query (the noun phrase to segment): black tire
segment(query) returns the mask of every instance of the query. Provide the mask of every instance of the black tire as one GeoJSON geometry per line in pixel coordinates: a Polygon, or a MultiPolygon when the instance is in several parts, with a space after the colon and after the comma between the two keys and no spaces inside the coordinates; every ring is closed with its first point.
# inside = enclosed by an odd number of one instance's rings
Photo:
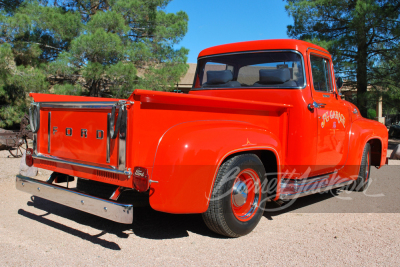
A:
{"type": "Polygon", "coordinates": [[[371,148],[369,143],[367,143],[364,148],[361,162],[359,174],[352,186],[353,191],[362,192],[366,190],[368,188],[369,182],[371,163],[371,148]]]}
{"type": "Polygon", "coordinates": [[[265,176],[265,169],[260,159],[255,154],[242,154],[233,157],[224,162],[220,167],[214,184],[208,209],[202,216],[205,223],[209,229],[219,234],[231,237],[239,237],[250,233],[258,224],[263,214],[265,206],[267,194],[267,188],[262,188],[267,186],[267,180],[265,176]],[[259,187],[254,186],[254,196],[253,196],[251,187],[239,190],[237,188],[243,188],[242,184],[248,185],[252,180],[256,186],[257,182],[259,187]],[[249,182],[240,184],[242,174],[249,175],[249,182]],[[238,213],[239,208],[250,206],[248,213],[238,213]],[[237,204],[238,198],[242,197],[242,202],[237,204]],[[247,216],[238,216],[244,214],[247,216]]]}

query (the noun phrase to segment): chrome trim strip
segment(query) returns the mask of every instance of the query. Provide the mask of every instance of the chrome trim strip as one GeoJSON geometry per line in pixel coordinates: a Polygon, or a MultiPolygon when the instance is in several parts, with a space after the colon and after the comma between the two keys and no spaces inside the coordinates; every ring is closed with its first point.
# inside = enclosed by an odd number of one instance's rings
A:
{"type": "Polygon", "coordinates": [[[51,147],[51,142],[50,144],[51,140],[51,112],[48,112],[48,152],[50,155],[51,147]]]}
{"type": "Polygon", "coordinates": [[[109,163],[110,163],[110,144],[111,140],[109,132],[110,132],[110,125],[111,113],[108,113],[107,116],[107,132],[106,149],[106,162],[109,163]]]}
{"type": "Polygon", "coordinates": [[[310,183],[314,183],[320,181],[320,180],[329,178],[332,175],[337,173],[337,171],[329,173],[323,175],[315,176],[309,178],[299,179],[287,179],[283,178],[281,182],[282,183],[292,183],[293,185],[300,186],[305,185],[310,183]]]}
{"type": "MultiPolygon", "coordinates": [[[[266,87],[243,87],[221,88],[194,88],[195,80],[192,86],[191,90],[220,90],[245,89],[243,90],[250,89],[303,89],[307,87],[307,79],[305,71],[305,63],[304,58],[302,53],[296,50],[292,50],[288,49],[289,50],[260,50],[250,51],[238,52],[219,54],[205,56],[198,58],[197,62],[198,61],[205,58],[222,56],[233,55],[241,54],[256,53],[280,52],[292,52],[297,54],[300,55],[302,62],[302,66],[304,83],[303,86],[282,88],[266,87]]],[[[196,67],[196,75],[198,69],[196,67]]],[[[198,62],[197,65],[198,67],[198,62]]]]}
{"type": "Polygon", "coordinates": [[[310,49],[318,51],[325,54],[331,55],[331,54],[321,50],[315,48],[309,47],[308,47],[306,51],[308,54],[308,50],[310,49]]]}
{"type": "Polygon", "coordinates": [[[121,122],[119,130],[119,142],[118,165],[118,169],[121,170],[125,170],[126,166],[126,143],[127,115],[126,106],[123,106],[123,108],[121,108],[119,112],[123,112],[121,120],[121,122]]]}
{"type": "Polygon", "coordinates": [[[349,180],[351,181],[346,181],[341,183],[335,184],[325,187],[318,188],[303,192],[301,192],[293,194],[281,194],[279,198],[280,199],[284,200],[288,200],[305,196],[313,194],[322,192],[341,187],[348,185],[354,182],[353,180],[349,180]]]}
{"type": "Polygon", "coordinates": [[[122,171],[115,169],[111,166],[100,166],[90,165],[73,161],[71,160],[67,160],[61,159],[53,156],[38,154],[33,156],[34,159],[45,160],[53,162],[71,165],[86,168],[102,171],[114,173],[124,175],[130,176],[132,173],[129,171],[125,171],[127,170],[122,171]]]}
{"type": "Polygon", "coordinates": [[[44,108],[76,108],[95,109],[111,109],[113,105],[120,101],[117,101],[113,102],[37,102],[44,108]]]}
{"type": "Polygon", "coordinates": [[[16,188],[21,191],[73,208],[79,210],[113,221],[125,224],[131,224],[133,221],[133,205],[129,204],[118,203],[114,201],[102,199],[65,188],[60,186],[49,184],[45,182],[19,175],[16,175],[16,188]]]}

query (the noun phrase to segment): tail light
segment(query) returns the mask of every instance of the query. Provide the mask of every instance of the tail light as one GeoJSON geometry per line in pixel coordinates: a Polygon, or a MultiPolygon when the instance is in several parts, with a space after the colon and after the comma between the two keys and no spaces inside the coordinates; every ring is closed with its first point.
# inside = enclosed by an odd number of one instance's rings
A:
{"type": "Polygon", "coordinates": [[[33,159],[32,154],[33,156],[33,150],[32,148],[28,148],[26,151],[26,157],[25,162],[27,166],[31,167],[33,164],[33,159]]]}
{"type": "Polygon", "coordinates": [[[133,173],[133,183],[136,190],[140,192],[145,192],[149,189],[149,185],[150,186],[148,173],[146,168],[140,167],[135,167],[133,173]]]}

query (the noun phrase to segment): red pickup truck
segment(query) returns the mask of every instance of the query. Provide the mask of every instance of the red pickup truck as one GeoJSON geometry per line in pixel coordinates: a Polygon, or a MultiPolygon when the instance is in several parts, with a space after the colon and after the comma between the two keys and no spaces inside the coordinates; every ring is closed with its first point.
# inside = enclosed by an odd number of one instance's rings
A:
{"type": "Polygon", "coordinates": [[[339,91],[341,79],[335,79],[331,56],[325,49],[304,41],[292,40],[263,40],[222,45],[203,50],[199,55],[193,87],[188,94],[140,90],[134,90],[129,99],[115,99],[37,94],[32,92],[31,124],[34,135],[34,148],[27,151],[26,164],[53,171],[47,182],[17,175],[16,185],[19,190],[114,221],[128,224],[132,223],[134,207],[147,201],[154,210],[177,214],[201,213],[207,226],[213,231],[231,237],[238,237],[249,233],[255,228],[263,214],[266,202],[287,200],[348,185],[356,191],[363,191],[368,185],[371,164],[379,168],[385,164],[388,140],[387,127],[377,122],[363,118],[356,106],[341,99],[339,91]],[[77,178],[76,188],[68,188],[68,183],[77,178]]]}

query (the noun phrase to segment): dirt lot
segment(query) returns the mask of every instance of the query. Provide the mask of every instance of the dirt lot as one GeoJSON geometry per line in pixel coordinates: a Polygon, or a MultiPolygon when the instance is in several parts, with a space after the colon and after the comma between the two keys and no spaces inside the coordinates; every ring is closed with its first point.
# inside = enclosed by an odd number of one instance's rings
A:
{"type": "MultiPolygon", "coordinates": [[[[377,265],[400,266],[400,240],[400,166],[386,166],[380,170],[372,169],[372,183],[367,193],[350,193],[346,191],[338,191],[336,195],[328,194],[316,195],[300,199],[285,210],[266,213],[257,228],[250,235],[236,239],[230,239],[219,236],[210,231],[203,223],[200,215],[173,215],[160,213],[144,208],[136,210],[134,223],[130,225],[119,224],[62,206],[44,199],[34,198],[27,194],[16,190],[14,179],[18,171],[19,159],[7,158],[8,152],[0,150],[0,266],[41,266],[68,265],[72,266],[103,265],[126,266],[136,264],[145,266],[164,265],[279,265],[289,266],[322,265],[336,266],[353,265],[377,265]]],[[[41,178],[44,179],[48,173],[41,170],[41,178]]],[[[271,204],[270,208],[277,208],[271,204]]]]}

